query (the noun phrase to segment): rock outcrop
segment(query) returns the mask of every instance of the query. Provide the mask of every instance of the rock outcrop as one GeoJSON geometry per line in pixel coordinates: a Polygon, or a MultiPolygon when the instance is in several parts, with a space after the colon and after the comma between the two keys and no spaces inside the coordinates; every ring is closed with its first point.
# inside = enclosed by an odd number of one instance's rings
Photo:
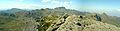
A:
{"type": "Polygon", "coordinates": [[[120,18],[115,17],[111,16],[108,15],[104,13],[104,14],[91,13],[87,12],[82,12],[75,10],[71,9],[67,9],[64,7],[56,7],[58,8],[50,9],[49,8],[43,9],[38,9],[29,11],[28,9],[28,11],[14,8],[12,10],[0,11],[0,31],[120,31],[120,18]]]}
{"type": "MultiPolygon", "coordinates": [[[[90,15],[89,16],[86,16],[84,15],[84,16],[81,16],[81,15],[70,15],[70,16],[68,16],[67,18],[62,17],[59,19],[56,20],[54,23],[49,26],[49,28],[46,31],[119,31],[120,30],[120,28],[117,27],[113,25],[110,24],[107,24],[107,23],[103,23],[104,22],[98,21],[94,19],[92,17],[91,18],[89,17],[90,15]]],[[[91,16],[93,16],[92,14],[91,16]]],[[[95,16],[96,16],[96,15],[95,16]]],[[[96,18],[96,17],[95,18],[96,18]]]]}

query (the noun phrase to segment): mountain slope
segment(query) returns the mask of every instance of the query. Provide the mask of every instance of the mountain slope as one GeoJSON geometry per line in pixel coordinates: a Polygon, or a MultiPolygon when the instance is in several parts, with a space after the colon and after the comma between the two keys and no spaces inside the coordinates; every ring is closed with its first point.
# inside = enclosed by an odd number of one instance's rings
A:
{"type": "Polygon", "coordinates": [[[41,9],[31,10],[31,11],[19,9],[14,8],[14,9],[6,11],[1,11],[0,14],[0,31],[118,31],[120,30],[119,26],[120,28],[119,22],[120,24],[120,18],[118,17],[110,16],[104,13],[103,14],[93,13],[86,12],[82,12],[75,10],[71,9],[67,9],[64,7],[56,7],[58,8],[50,9],[49,8],[41,9]]]}

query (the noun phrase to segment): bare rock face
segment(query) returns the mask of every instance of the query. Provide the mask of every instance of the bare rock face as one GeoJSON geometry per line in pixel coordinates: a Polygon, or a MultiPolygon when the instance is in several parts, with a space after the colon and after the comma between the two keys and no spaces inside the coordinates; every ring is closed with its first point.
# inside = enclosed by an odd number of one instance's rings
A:
{"type": "MultiPolygon", "coordinates": [[[[58,19],[56,21],[54,21],[54,23],[50,25],[49,28],[46,31],[119,31],[120,30],[120,28],[117,27],[113,25],[110,24],[104,23],[100,21],[97,21],[95,19],[92,19],[92,17],[90,18],[89,16],[86,16],[84,15],[84,16],[83,15],[82,16],[81,15],[70,15],[70,16],[68,16],[67,18],[64,18],[64,16],[58,19]]],[[[94,15],[90,15],[90,16],[94,16],[94,15]]],[[[96,16],[96,15],[95,15],[96,16]]],[[[94,18],[94,17],[93,18],[94,18]]]]}
{"type": "Polygon", "coordinates": [[[116,26],[105,23],[99,22],[85,27],[84,27],[83,31],[119,31],[120,29],[120,28],[116,27],[116,26]]]}
{"type": "Polygon", "coordinates": [[[120,23],[119,21],[120,19],[116,17],[112,17],[104,13],[103,15],[101,14],[93,13],[85,12],[81,12],[71,9],[67,9],[64,7],[56,7],[58,8],[50,9],[49,8],[43,9],[38,9],[30,11],[26,11],[19,9],[14,8],[10,10],[2,11],[0,13],[0,31],[120,31],[120,28],[117,27],[120,27],[120,23]]]}

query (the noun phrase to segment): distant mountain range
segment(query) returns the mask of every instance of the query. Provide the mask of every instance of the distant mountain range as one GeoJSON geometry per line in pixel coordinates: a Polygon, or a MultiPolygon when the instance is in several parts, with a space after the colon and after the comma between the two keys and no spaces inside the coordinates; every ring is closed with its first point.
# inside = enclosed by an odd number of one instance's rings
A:
{"type": "MultiPolygon", "coordinates": [[[[109,10],[103,10],[105,9],[101,10],[103,9],[99,10],[101,9],[97,10],[88,9],[84,10],[76,10],[79,11],[84,12],[97,13],[101,13],[99,14],[106,13],[108,15],[112,16],[116,16],[120,17],[119,11],[120,13],[120,11],[116,10],[111,10],[113,9],[109,10]]],[[[0,10],[0,12],[12,13],[22,11],[31,11],[33,9],[22,9],[16,8],[12,8],[10,9],[0,10]]],[[[64,7],[57,7],[59,8],[54,8],[57,9],[67,9],[64,7]]],[[[34,8],[33,10],[35,10],[34,8]]]]}
{"type": "Polygon", "coordinates": [[[105,13],[111,16],[116,16],[120,17],[120,13],[119,15],[120,11],[119,10],[113,9],[82,9],[79,11],[88,12],[95,13],[99,13],[100,14],[105,13]]]}
{"type": "MultiPolygon", "coordinates": [[[[65,27],[65,25],[69,27],[71,27],[71,24],[76,25],[73,27],[78,27],[81,26],[79,27],[83,26],[81,27],[87,26],[86,27],[89,25],[94,24],[92,25],[97,24],[99,24],[95,26],[103,25],[110,26],[106,24],[110,24],[114,26],[112,27],[120,27],[120,17],[114,16],[110,16],[106,13],[100,13],[102,14],[96,13],[86,12],[82,12],[78,10],[71,9],[67,9],[64,7],[57,7],[53,9],[48,8],[42,9],[28,10],[21,9],[15,8],[10,9],[6,10],[0,11],[0,31],[37,31],[35,30],[41,31],[54,30],[52,31],[59,30],[60,29],[65,30],[61,28],[64,27],[66,28],[68,27],[65,27]],[[75,23],[78,25],[73,24],[75,23]],[[78,24],[81,23],[83,24],[78,24]],[[58,28],[59,26],[60,28],[58,28]]],[[[80,28],[82,29],[84,28],[80,28]]]]}

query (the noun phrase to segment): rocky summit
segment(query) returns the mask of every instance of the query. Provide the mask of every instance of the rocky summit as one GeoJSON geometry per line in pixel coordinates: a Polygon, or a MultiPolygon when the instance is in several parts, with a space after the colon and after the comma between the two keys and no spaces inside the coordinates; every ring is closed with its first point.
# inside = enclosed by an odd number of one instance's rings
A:
{"type": "Polygon", "coordinates": [[[93,17],[89,18],[87,16],[75,15],[71,15],[67,17],[66,18],[62,17],[63,18],[57,19],[53,24],[52,23],[46,31],[119,31],[120,29],[120,28],[117,27],[113,25],[101,22],[102,21],[98,21],[94,19],[90,19],[93,17]]]}
{"type": "Polygon", "coordinates": [[[52,9],[48,8],[42,9],[28,10],[19,9],[15,8],[11,10],[10,8],[10,10],[0,11],[0,31],[120,31],[120,18],[115,16],[110,16],[105,13],[98,14],[98,13],[83,12],[71,9],[67,9],[64,7],[59,7],[52,9]]]}

